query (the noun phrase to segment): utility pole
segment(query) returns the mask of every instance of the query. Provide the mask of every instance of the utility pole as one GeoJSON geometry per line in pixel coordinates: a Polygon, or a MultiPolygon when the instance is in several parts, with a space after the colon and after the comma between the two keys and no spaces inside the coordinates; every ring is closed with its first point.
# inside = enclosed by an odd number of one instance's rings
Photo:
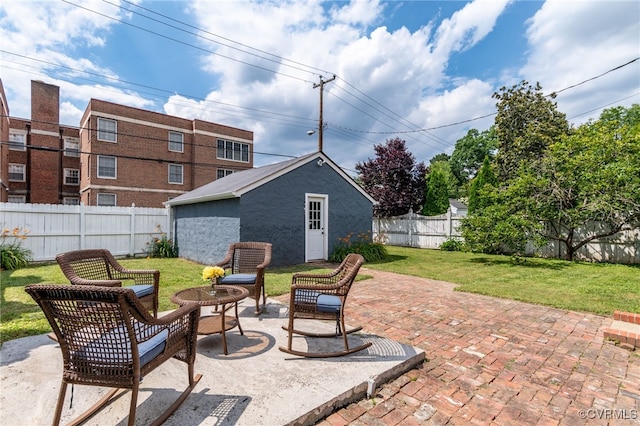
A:
{"type": "Polygon", "coordinates": [[[320,87],[319,123],[318,124],[318,151],[322,152],[323,148],[323,130],[324,126],[323,119],[323,89],[325,84],[332,81],[336,79],[336,77],[334,74],[333,77],[327,80],[323,80],[321,75],[320,78],[320,82],[313,85],[313,89],[320,87]]]}

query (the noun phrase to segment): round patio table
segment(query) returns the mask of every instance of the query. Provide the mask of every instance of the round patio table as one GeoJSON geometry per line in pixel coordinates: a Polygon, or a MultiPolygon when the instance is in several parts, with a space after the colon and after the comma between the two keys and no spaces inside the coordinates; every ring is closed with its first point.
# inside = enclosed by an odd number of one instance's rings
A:
{"type": "Polygon", "coordinates": [[[171,297],[171,301],[181,306],[188,304],[197,304],[201,306],[211,306],[215,308],[210,315],[205,315],[200,317],[198,328],[198,334],[207,335],[220,333],[222,337],[224,354],[228,354],[226,338],[226,331],[230,330],[237,326],[242,336],[243,334],[238,315],[238,302],[249,296],[249,291],[245,288],[237,286],[225,285],[217,285],[215,294],[211,293],[211,286],[190,288],[177,292],[171,297]],[[234,306],[235,309],[235,316],[229,316],[225,313],[234,306]]]}

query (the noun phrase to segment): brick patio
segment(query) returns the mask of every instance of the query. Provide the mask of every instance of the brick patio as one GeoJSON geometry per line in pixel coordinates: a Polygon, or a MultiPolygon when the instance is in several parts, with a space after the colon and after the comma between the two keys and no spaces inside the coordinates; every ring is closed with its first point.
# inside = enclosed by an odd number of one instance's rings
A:
{"type": "Polygon", "coordinates": [[[427,362],[422,366],[377,389],[375,396],[340,409],[321,422],[321,426],[352,425],[408,425],[429,424],[526,425],[640,424],[640,354],[617,346],[605,339],[603,329],[611,325],[611,318],[454,291],[454,284],[400,275],[363,268],[361,274],[374,275],[373,279],[356,282],[350,294],[347,313],[349,324],[364,326],[364,331],[418,347],[426,352],[427,362]]]}

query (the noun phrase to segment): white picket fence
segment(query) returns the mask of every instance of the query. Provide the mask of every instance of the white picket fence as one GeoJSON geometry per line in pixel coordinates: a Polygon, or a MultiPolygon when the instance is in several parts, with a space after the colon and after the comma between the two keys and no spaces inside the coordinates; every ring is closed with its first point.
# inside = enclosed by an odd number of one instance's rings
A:
{"type": "MultiPolygon", "coordinates": [[[[384,240],[385,244],[421,248],[438,249],[443,242],[451,238],[463,239],[458,231],[458,227],[463,216],[452,215],[450,210],[444,215],[427,217],[412,212],[401,216],[385,218],[374,218],[373,225],[373,237],[384,240]]],[[[630,264],[640,264],[640,229],[623,231],[613,236],[593,241],[579,249],[575,255],[575,260],[581,260],[630,264]]],[[[551,242],[544,247],[534,250],[533,245],[528,245],[525,254],[556,258],[565,258],[566,252],[563,244],[556,242],[551,242]]],[[[599,224],[589,224],[587,229],[596,228],[599,224]]]]}
{"type": "MultiPolygon", "coordinates": [[[[148,244],[155,237],[160,237],[164,231],[170,239],[170,208],[141,208],[134,205],[130,207],[74,206],[43,204],[0,203],[0,227],[11,232],[17,228],[21,234],[28,230],[27,238],[20,243],[23,248],[31,250],[33,261],[52,261],[58,253],[74,250],[94,248],[106,248],[117,256],[134,256],[143,255],[147,252],[148,244]]],[[[9,243],[16,240],[12,237],[6,237],[4,242],[9,243]]]]}

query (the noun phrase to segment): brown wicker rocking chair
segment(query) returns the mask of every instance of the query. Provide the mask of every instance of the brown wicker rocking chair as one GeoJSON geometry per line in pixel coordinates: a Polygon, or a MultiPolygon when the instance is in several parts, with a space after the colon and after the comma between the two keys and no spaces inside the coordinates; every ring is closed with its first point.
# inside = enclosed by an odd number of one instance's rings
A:
{"type": "Polygon", "coordinates": [[[278,348],[284,352],[299,356],[316,358],[341,356],[357,352],[369,347],[372,343],[368,342],[353,348],[349,348],[348,334],[360,331],[362,326],[347,330],[344,318],[344,309],[349,291],[365,258],[358,254],[350,253],[335,270],[327,274],[319,274],[297,273],[293,275],[290,295],[288,327],[283,327],[288,333],[288,346],[278,348]],[[335,337],[342,335],[345,350],[327,353],[307,352],[292,349],[293,333],[310,337],[335,337]],[[296,319],[336,320],[336,333],[313,333],[296,329],[294,325],[296,319]]]}
{"type": "Polygon", "coordinates": [[[265,307],[266,303],[266,294],[264,284],[264,276],[265,270],[271,262],[272,244],[264,242],[238,242],[231,244],[224,259],[215,265],[222,267],[230,272],[219,280],[220,284],[241,286],[248,289],[252,298],[255,299],[256,304],[255,315],[260,314],[265,307]],[[260,308],[259,301],[262,293],[262,309],[260,308]]]}
{"type": "Polygon", "coordinates": [[[153,311],[153,315],[157,318],[160,272],[156,270],[131,270],[121,266],[107,249],[86,249],[57,254],[56,259],[62,271],[71,284],[82,285],[93,285],[113,287],[122,287],[123,282],[133,282],[131,288],[144,306],[153,311]]]}
{"type": "Polygon", "coordinates": [[[186,305],[158,319],[151,317],[132,290],[127,288],[72,285],[28,285],[25,289],[42,309],[57,337],[63,356],[63,374],[53,424],[59,424],[68,383],[115,388],[71,423],[79,424],[90,418],[106,405],[120,389],[132,389],[132,394],[128,422],[129,426],[134,426],[139,386],[143,377],[172,357],[186,363],[188,367],[188,386],[180,396],[153,424],[158,425],[167,420],[184,401],[201,378],[200,373],[194,377],[199,309],[198,305],[186,305]]]}

